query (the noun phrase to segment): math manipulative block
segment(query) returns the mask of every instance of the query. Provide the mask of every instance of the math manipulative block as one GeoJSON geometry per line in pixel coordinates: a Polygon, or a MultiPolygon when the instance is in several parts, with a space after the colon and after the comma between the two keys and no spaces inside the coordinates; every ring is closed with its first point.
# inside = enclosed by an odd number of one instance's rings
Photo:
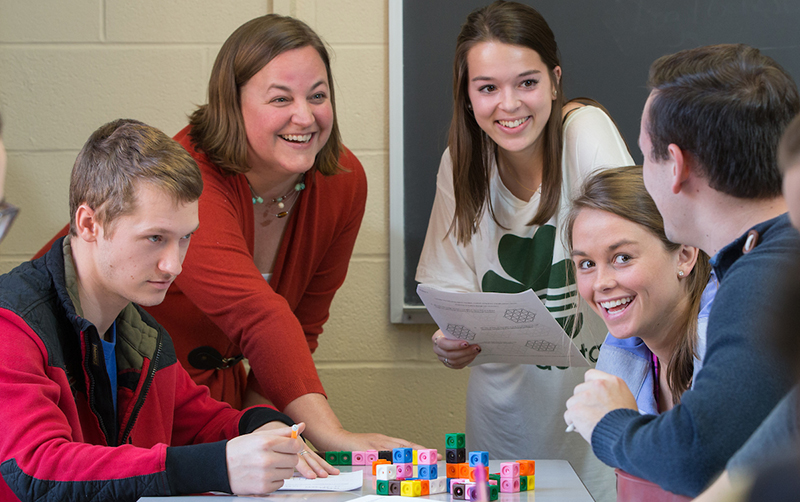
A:
{"type": "Polygon", "coordinates": [[[387,480],[377,480],[376,485],[376,493],[379,495],[389,495],[388,485],[389,481],[387,480]]]}
{"type": "Polygon", "coordinates": [[[434,464],[435,465],[420,465],[416,468],[418,469],[417,476],[418,478],[427,480],[434,479],[438,478],[438,466],[434,464]]]}
{"type": "Polygon", "coordinates": [[[397,480],[392,480],[388,482],[388,495],[393,496],[400,496],[400,485],[401,481],[397,480]]]}
{"type": "Polygon", "coordinates": [[[492,473],[494,474],[489,474],[488,479],[489,481],[494,480],[495,480],[498,484],[502,476],[498,473],[492,473]]]}
{"type": "MultiPolygon", "coordinates": [[[[476,474],[475,474],[478,467],[470,467],[469,470],[469,477],[470,481],[476,481],[476,474]]],[[[483,467],[485,475],[485,478],[488,479],[488,467],[483,467]]]]}
{"type": "Polygon", "coordinates": [[[430,481],[427,479],[422,479],[418,481],[420,481],[421,491],[421,496],[426,496],[430,494],[430,481]]]}
{"type": "Polygon", "coordinates": [[[423,449],[417,451],[417,465],[429,465],[436,464],[438,460],[437,458],[438,454],[437,450],[433,449],[423,449]]]}
{"type": "Polygon", "coordinates": [[[489,455],[487,451],[473,451],[468,453],[468,460],[470,467],[475,467],[479,463],[484,466],[488,466],[489,462],[489,455]]]}
{"type": "Polygon", "coordinates": [[[340,451],[339,454],[339,465],[345,466],[352,465],[352,452],[350,451],[340,451]]]}
{"type": "Polygon", "coordinates": [[[418,452],[416,449],[412,449],[412,463],[413,465],[417,465],[418,463],[418,452]]]}
{"type": "Polygon", "coordinates": [[[381,465],[376,465],[376,479],[381,480],[397,480],[397,470],[396,465],[390,464],[385,464],[381,465]]]}
{"type": "Polygon", "coordinates": [[[535,475],[529,475],[531,476],[527,476],[527,490],[532,492],[535,488],[535,475]]]}
{"type": "Polygon", "coordinates": [[[499,487],[496,485],[490,485],[489,488],[490,501],[494,501],[498,499],[499,497],[499,487]]]}
{"type": "Polygon", "coordinates": [[[474,483],[470,485],[466,485],[465,488],[465,500],[472,501],[477,500],[477,487],[474,483]]]}
{"type": "Polygon", "coordinates": [[[365,461],[363,465],[372,465],[372,463],[378,460],[379,460],[378,453],[376,450],[368,450],[364,452],[365,456],[365,461]]]}
{"type": "Polygon", "coordinates": [[[518,477],[520,476],[520,465],[516,462],[504,462],[500,464],[500,475],[505,478],[518,477]]]}
{"type": "Polygon", "coordinates": [[[401,496],[408,497],[413,497],[414,495],[413,489],[413,485],[412,481],[407,480],[403,480],[401,483],[401,496]]]}
{"type": "Polygon", "coordinates": [[[535,475],[535,460],[519,460],[516,462],[520,464],[520,476],[535,475]]]}
{"type": "Polygon", "coordinates": [[[457,478],[458,476],[458,464],[445,464],[446,466],[446,478],[457,478]]]}
{"type": "Polygon", "coordinates": [[[469,479],[470,475],[470,468],[468,463],[461,463],[456,465],[458,465],[458,474],[460,478],[469,479]]]}
{"type": "Polygon", "coordinates": [[[447,478],[438,478],[429,480],[429,494],[431,495],[438,494],[447,492],[446,491],[445,483],[447,478]]]}
{"type": "Polygon", "coordinates": [[[448,448],[446,451],[445,459],[447,463],[454,463],[454,464],[467,462],[466,449],[463,448],[453,449],[448,448]]]}
{"type": "Polygon", "coordinates": [[[412,487],[414,495],[412,496],[418,497],[422,495],[422,487],[421,480],[412,480],[412,487]]]}
{"type": "Polygon", "coordinates": [[[520,476],[519,481],[519,490],[520,492],[524,492],[528,490],[527,484],[527,480],[528,480],[527,476],[520,476]]]}
{"type": "Polygon", "coordinates": [[[324,457],[327,463],[333,466],[339,465],[340,456],[340,452],[336,451],[326,451],[324,457]]]}
{"type": "Polygon", "coordinates": [[[451,486],[451,495],[454,500],[465,500],[465,487],[464,483],[456,483],[451,486]]]}
{"type": "Polygon", "coordinates": [[[401,463],[399,464],[394,464],[397,470],[396,473],[397,479],[408,479],[413,477],[413,464],[407,463],[401,463]]]}
{"type": "Polygon", "coordinates": [[[446,448],[448,449],[465,448],[465,435],[462,433],[452,433],[450,434],[446,434],[446,448]]]}
{"type": "Polygon", "coordinates": [[[352,465],[366,465],[366,455],[364,451],[353,451],[352,454],[352,465]]]}
{"type": "Polygon", "coordinates": [[[386,460],[390,462],[394,461],[393,460],[393,454],[392,450],[380,450],[382,451],[378,451],[378,459],[386,460]]]}
{"type": "Polygon", "coordinates": [[[520,491],[520,481],[518,477],[512,478],[507,478],[503,477],[505,478],[501,478],[500,487],[500,493],[516,493],[520,491]]]}
{"type": "Polygon", "coordinates": [[[393,448],[391,461],[396,464],[399,463],[408,463],[413,465],[413,453],[412,448],[393,448]]]}
{"type": "Polygon", "coordinates": [[[372,475],[375,476],[376,474],[376,467],[379,465],[391,464],[391,462],[381,459],[379,459],[372,462],[372,475]]]}

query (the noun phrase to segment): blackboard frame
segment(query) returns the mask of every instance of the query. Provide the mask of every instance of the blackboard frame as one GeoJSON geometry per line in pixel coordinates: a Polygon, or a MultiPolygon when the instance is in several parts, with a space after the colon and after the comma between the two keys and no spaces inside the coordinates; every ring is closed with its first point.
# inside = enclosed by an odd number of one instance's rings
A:
{"type": "MultiPolygon", "coordinates": [[[[596,99],[608,108],[629,145],[635,161],[641,163],[641,154],[637,146],[639,117],[648,93],[645,85],[649,64],[658,57],[684,49],[714,43],[745,43],[756,47],[782,65],[797,80],[800,74],[800,3],[795,0],[720,2],[713,0],[674,0],[668,3],[643,0],[521,0],[539,9],[553,30],[561,52],[566,97],[588,96],[596,99]]],[[[435,176],[446,141],[446,124],[451,113],[452,55],[459,26],[473,8],[488,4],[490,0],[389,0],[389,58],[390,164],[389,181],[390,203],[390,320],[394,323],[431,323],[431,319],[415,294],[414,273],[435,190],[435,176]],[[410,89],[403,84],[411,79],[417,63],[426,71],[436,72],[437,78],[418,77],[410,89]],[[407,191],[409,179],[420,182],[407,191]],[[442,51],[449,51],[451,59],[441,58],[442,51]],[[444,37],[437,43],[434,35],[444,37]]]]}

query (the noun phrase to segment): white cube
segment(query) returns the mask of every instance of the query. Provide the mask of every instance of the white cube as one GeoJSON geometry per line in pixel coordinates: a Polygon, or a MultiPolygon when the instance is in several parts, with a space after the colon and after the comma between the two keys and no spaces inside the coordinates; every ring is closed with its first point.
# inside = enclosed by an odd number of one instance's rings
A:
{"type": "Polygon", "coordinates": [[[382,464],[376,466],[376,480],[386,480],[388,481],[397,479],[397,469],[395,465],[391,464],[382,464]]]}

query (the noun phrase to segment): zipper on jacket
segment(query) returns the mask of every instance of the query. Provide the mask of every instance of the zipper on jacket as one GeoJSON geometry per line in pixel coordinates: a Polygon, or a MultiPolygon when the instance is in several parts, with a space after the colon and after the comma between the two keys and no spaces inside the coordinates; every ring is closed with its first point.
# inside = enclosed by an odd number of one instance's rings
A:
{"type": "Polygon", "coordinates": [[[160,330],[157,337],[157,345],[144,383],[140,394],[138,397],[130,418],[121,437],[119,444],[125,444],[138,416],[140,410],[144,403],[148,391],[156,372],[158,361],[162,347],[162,340],[163,336],[160,330]]]}
{"type": "Polygon", "coordinates": [[[97,355],[93,353],[98,349],[95,345],[91,343],[90,339],[91,338],[84,333],[84,340],[86,341],[88,349],[84,361],[84,369],[89,378],[89,405],[92,412],[98,421],[102,433],[107,440],[108,446],[116,446],[116,444],[111,444],[111,440],[115,439],[110,437],[106,426],[101,415],[96,407],[95,400],[95,396],[96,380],[91,369],[91,364],[88,359],[97,355]]]}

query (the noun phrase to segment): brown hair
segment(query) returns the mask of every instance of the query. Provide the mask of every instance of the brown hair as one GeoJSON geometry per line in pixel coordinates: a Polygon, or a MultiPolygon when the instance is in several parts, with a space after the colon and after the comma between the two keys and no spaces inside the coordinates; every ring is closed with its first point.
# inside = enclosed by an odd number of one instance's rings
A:
{"type": "MultiPolygon", "coordinates": [[[[644,227],[659,239],[668,252],[676,252],[681,246],[668,240],[664,230],[663,220],[653,200],[645,189],[641,166],[628,166],[600,171],[587,179],[572,204],[566,227],[569,250],[573,249],[572,233],[576,218],[583,209],[594,209],[611,213],[644,227]]],[[[680,403],[680,397],[691,385],[694,365],[693,358],[696,354],[697,336],[697,317],[699,313],[701,297],[709,279],[711,270],[708,256],[700,250],[695,266],[686,278],[686,287],[689,297],[689,307],[684,314],[681,330],[683,336],[676,340],[672,358],[666,370],[666,374],[674,404],[680,403]]]]}
{"type": "Polygon", "coordinates": [[[107,237],[113,236],[113,222],[117,218],[136,210],[136,182],[146,182],[172,195],[177,202],[187,203],[199,200],[203,186],[202,177],[195,161],[182,146],[157,129],[135,120],[120,119],[103,125],[92,134],[79,153],[72,170],[69,191],[70,217],[70,235],[76,235],[75,219],[76,211],[81,204],[86,204],[96,212],[97,221],[103,225],[107,237]]]}
{"type": "Polygon", "coordinates": [[[222,46],[215,61],[208,86],[208,104],[198,107],[190,117],[190,136],[195,147],[207,154],[210,160],[228,174],[244,173],[250,170],[247,160],[248,142],[241,110],[240,88],[273,59],[284,52],[309,46],[316,50],[325,65],[329,87],[330,100],[333,112],[333,122],[330,137],[317,156],[313,167],[326,176],[340,172],[339,157],[342,147],[336,112],[333,82],[328,52],[318,35],[302,21],[289,17],[270,14],[249,20],[232,33],[222,46]]]}
{"type": "Polygon", "coordinates": [[[540,13],[527,5],[499,0],[470,13],[458,36],[454,64],[453,96],[454,104],[448,144],[453,166],[453,178],[456,207],[451,231],[455,231],[458,243],[468,243],[476,231],[486,205],[494,221],[501,226],[494,213],[490,198],[490,170],[492,159],[496,154],[496,145],[478,125],[469,109],[467,54],[477,43],[492,41],[528,48],[537,52],[549,70],[550,78],[557,91],[548,121],[542,133],[544,144],[541,201],[537,212],[528,225],[542,225],[553,216],[558,206],[562,180],[561,166],[563,93],[561,81],[557,80],[553,70],[560,65],[557,45],[552,31],[540,13]]]}
{"type": "Polygon", "coordinates": [[[784,172],[800,164],[800,116],[798,114],[786,128],[779,144],[778,153],[778,165],[781,171],[784,172]]]}
{"type": "Polygon", "coordinates": [[[647,119],[647,128],[652,144],[652,158],[665,161],[669,144],[674,144],[692,154],[698,161],[700,172],[713,189],[734,197],[745,199],[765,199],[781,196],[781,178],[776,159],[777,146],[785,127],[800,110],[800,96],[792,77],[776,62],[756,49],[743,44],[721,44],[686,50],[659,58],[650,67],[648,86],[653,91],[647,119]]]}

